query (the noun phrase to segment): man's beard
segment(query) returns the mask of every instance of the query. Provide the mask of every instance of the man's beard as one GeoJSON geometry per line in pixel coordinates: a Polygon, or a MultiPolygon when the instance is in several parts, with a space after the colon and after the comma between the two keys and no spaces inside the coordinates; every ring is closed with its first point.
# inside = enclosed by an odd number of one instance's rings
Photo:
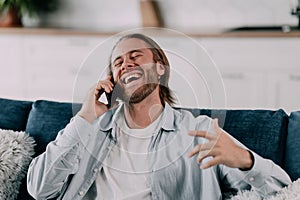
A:
{"type": "Polygon", "coordinates": [[[142,101],[154,91],[158,85],[157,83],[149,83],[145,84],[136,89],[131,95],[125,94],[127,93],[123,91],[125,90],[118,84],[117,83],[115,87],[113,93],[118,96],[118,98],[128,104],[136,104],[141,102],[142,101]]]}
{"type": "Polygon", "coordinates": [[[157,84],[153,83],[148,83],[150,84],[146,84],[142,86],[135,90],[131,96],[127,99],[130,105],[131,104],[135,104],[139,103],[143,100],[153,92],[157,86],[157,84]]]}
{"type": "Polygon", "coordinates": [[[127,94],[124,89],[118,82],[115,87],[113,91],[118,93],[118,98],[126,103],[131,104],[136,104],[141,102],[142,101],[154,91],[159,84],[158,76],[156,72],[155,74],[155,64],[150,72],[148,72],[148,80],[145,82],[148,82],[144,84],[136,89],[131,94],[127,94]]]}

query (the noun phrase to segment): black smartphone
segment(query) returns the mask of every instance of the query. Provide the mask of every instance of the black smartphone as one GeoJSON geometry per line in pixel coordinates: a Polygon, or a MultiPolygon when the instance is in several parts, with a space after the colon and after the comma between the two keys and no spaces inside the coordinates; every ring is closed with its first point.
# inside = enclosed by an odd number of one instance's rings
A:
{"type": "Polygon", "coordinates": [[[110,107],[115,103],[113,102],[112,101],[112,95],[113,91],[109,93],[105,92],[106,97],[107,101],[107,104],[108,108],[112,108],[110,107]]]}
{"type": "MultiPolygon", "coordinates": [[[[106,105],[110,108],[114,105],[115,105],[117,98],[118,94],[117,96],[117,91],[115,90],[115,86],[113,89],[114,90],[109,93],[105,92],[106,97],[108,104],[106,105]]],[[[111,78],[111,81],[114,85],[114,81],[113,78],[111,78]]]]}

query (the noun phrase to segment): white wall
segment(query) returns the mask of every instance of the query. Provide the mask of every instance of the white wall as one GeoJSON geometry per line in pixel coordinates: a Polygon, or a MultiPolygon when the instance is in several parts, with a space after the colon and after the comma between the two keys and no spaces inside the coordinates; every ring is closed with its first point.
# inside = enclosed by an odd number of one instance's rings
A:
{"type": "MultiPolygon", "coordinates": [[[[159,7],[162,12],[162,16],[166,27],[183,31],[203,31],[203,28],[229,28],[241,26],[268,25],[283,25],[281,24],[293,25],[297,25],[297,18],[290,14],[291,9],[294,5],[292,2],[296,0],[178,0],[157,0],[159,7]]],[[[108,1],[102,0],[60,0],[61,4],[60,9],[54,13],[42,17],[43,26],[78,28],[93,30],[108,31],[120,31],[141,26],[140,12],[139,5],[140,0],[112,0],[108,1]]]]}

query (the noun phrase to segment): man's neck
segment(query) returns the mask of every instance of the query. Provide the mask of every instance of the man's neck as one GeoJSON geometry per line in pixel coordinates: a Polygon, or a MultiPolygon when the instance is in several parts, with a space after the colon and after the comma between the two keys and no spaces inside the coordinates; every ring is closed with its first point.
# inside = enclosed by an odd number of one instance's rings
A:
{"type": "Polygon", "coordinates": [[[159,92],[158,87],[157,89],[153,91],[150,95],[140,102],[139,103],[126,105],[124,111],[126,121],[129,127],[132,128],[139,129],[147,127],[149,125],[159,117],[163,110],[163,106],[160,100],[159,96],[159,92]]]}

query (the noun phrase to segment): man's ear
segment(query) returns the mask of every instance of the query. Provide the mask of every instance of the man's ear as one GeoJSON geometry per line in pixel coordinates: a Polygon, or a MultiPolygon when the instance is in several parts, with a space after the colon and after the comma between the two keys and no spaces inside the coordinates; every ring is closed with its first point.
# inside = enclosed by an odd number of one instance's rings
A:
{"type": "Polygon", "coordinates": [[[161,62],[157,62],[156,65],[157,72],[159,76],[161,76],[165,74],[165,67],[164,66],[161,62]]]}

